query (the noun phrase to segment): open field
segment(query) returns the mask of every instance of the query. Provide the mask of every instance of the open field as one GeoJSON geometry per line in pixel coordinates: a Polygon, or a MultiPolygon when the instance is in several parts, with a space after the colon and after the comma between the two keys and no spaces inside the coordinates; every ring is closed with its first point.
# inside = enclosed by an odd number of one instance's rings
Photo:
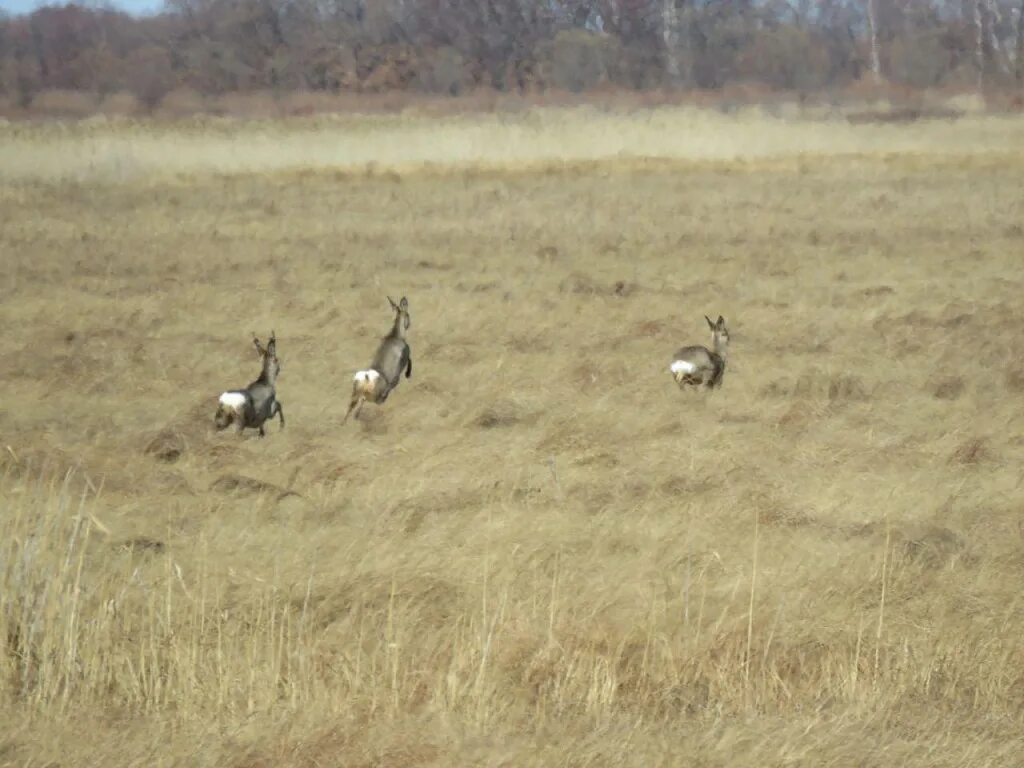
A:
{"type": "Polygon", "coordinates": [[[1003,117],[885,128],[666,114],[603,117],[589,129],[580,114],[538,113],[515,124],[366,119],[289,125],[4,127],[0,136],[0,504],[0,765],[379,766],[1018,766],[1024,745],[1024,497],[1020,469],[1024,454],[1024,122],[1003,117]],[[212,431],[216,395],[257,375],[250,334],[277,332],[287,427],[261,440],[212,431]],[[342,427],[352,372],[366,365],[391,319],[385,295],[409,297],[414,371],[381,407],[342,427]],[[733,342],[723,388],[709,396],[676,390],[666,367],[675,348],[707,339],[704,313],[728,318],[733,342]]]}
{"type": "Polygon", "coordinates": [[[956,120],[937,120],[913,124],[850,124],[841,112],[822,111],[820,120],[791,120],[770,116],[758,108],[748,108],[734,115],[683,107],[632,111],[578,107],[574,108],[431,116],[413,112],[401,115],[327,115],[311,118],[261,122],[199,117],[192,121],[151,123],[128,120],[89,120],[76,123],[8,123],[0,126],[0,179],[88,183],[145,183],[155,176],[292,172],[320,170],[418,172],[426,170],[535,170],[579,163],[655,160],[682,162],[752,162],[803,157],[902,155],[956,157],[998,156],[1018,152],[1024,133],[1024,122],[1019,117],[974,115],[956,120]]]}

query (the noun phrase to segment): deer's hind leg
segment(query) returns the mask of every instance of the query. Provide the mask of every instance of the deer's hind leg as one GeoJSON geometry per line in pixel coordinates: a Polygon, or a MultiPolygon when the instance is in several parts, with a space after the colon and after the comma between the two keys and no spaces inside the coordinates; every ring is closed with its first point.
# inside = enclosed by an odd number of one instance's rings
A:
{"type": "Polygon", "coordinates": [[[347,422],[349,418],[354,412],[357,418],[360,409],[365,397],[362,393],[353,393],[349,406],[342,423],[343,425],[347,422]]]}
{"type": "MultiPolygon", "coordinates": [[[[283,429],[285,426],[285,417],[284,417],[282,404],[277,400],[275,398],[274,407],[274,412],[278,416],[281,428],[283,429]]],[[[274,414],[272,412],[271,416],[272,418],[274,414]]]]}

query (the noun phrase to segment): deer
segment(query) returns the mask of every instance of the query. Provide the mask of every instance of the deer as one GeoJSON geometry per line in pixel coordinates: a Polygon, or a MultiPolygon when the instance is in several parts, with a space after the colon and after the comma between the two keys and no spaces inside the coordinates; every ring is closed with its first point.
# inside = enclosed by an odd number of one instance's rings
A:
{"type": "Polygon", "coordinates": [[[712,337],[712,350],[700,345],[682,347],[675,352],[669,369],[681,390],[687,386],[705,386],[709,389],[720,388],[724,374],[728,355],[729,333],[724,318],[720,315],[715,322],[705,315],[712,337]]]}
{"type": "Polygon", "coordinates": [[[253,342],[262,362],[262,368],[259,377],[243,389],[229,390],[220,395],[218,408],[214,420],[218,432],[234,424],[239,435],[246,428],[255,428],[262,439],[266,434],[264,424],[269,419],[278,416],[281,428],[285,427],[285,418],[282,405],[276,395],[276,381],[281,369],[280,362],[276,353],[276,335],[272,329],[268,344],[264,347],[257,336],[253,333],[253,342]]]}
{"type": "Polygon", "coordinates": [[[388,301],[395,314],[392,330],[382,338],[372,362],[368,369],[359,371],[354,375],[352,392],[349,406],[342,423],[346,423],[353,412],[357,418],[364,402],[368,401],[379,405],[384,403],[391,392],[399,385],[403,371],[406,378],[411,378],[412,372],[411,349],[404,336],[410,325],[409,305],[407,299],[404,295],[397,304],[388,296],[388,301]]]}

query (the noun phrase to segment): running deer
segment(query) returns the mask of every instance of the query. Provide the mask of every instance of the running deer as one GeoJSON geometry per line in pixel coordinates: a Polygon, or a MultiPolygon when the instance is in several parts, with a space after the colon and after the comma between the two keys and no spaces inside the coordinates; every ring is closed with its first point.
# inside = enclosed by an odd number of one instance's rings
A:
{"type": "Polygon", "coordinates": [[[721,385],[727,361],[729,338],[729,332],[721,314],[714,323],[705,314],[705,318],[712,333],[712,350],[700,345],[681,347],[674,355],[670,367],[670,371],[679,387],[704,385],[712,389],[721,385]]]}
{"type": "Polygon", "coordinates": [[[225,391],[219,398],[219,404],[215,417],[215,425],[218,430],[222,430],[234,423],[239,434],[246,428],[257,428],[260,437],[265,436],[264,422],[278,415],[282,430],[286,422],[281,403],[276,396],[276,380],[281,368],[276,352],[276,337],[273,330],[265,349],[254,333],[253,342],[262,362],[262,369],[259,377],[243,389],[225,391]]]}
{"type": "Polygon", "coordinates": [[[395,313],[395,317],[392,329],[381,341],[370,368],[355,373],[350,403],[343,425],[354,412],[357,418],[363,403],[367,401],[377,404],[383,404],[392,390],[398,386],[403,371],[406,378],[410,378],[412,371],[411,350],[405,338],[405,334],[410,325],[409,307],[407,298],[403,296],[397,305],[389,296],[388,300],[395,313]]]}

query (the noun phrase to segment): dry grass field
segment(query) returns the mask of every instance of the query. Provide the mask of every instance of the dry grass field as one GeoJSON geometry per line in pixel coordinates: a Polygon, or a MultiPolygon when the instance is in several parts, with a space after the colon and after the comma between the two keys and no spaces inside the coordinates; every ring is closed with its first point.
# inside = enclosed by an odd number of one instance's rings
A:
{"type": "Polygon", "coordinates": [[[723,766],[1019,766],[1024,745],[1024,301],[1024,121],[994,118],[882,127],[659,113],[594,117],[538,112],[505,124],[498,119],[359,118],[290,124],[2,126],[0,138],[0,766],[723,766]],[[261,440],[211,428],[218,393],[250,382],[259,370],[250,335],[277,332],[287,427],[261,440]],[[342,426],[353,371],[367,365],[391,318],[386,295],[409,297],[414,371],[383,405],[342,426]],[[667,370],[674,349],[708,339],[703,316],[724,314],[733,336],[723,389],[710,394],[678,391],[667,370]]]}

